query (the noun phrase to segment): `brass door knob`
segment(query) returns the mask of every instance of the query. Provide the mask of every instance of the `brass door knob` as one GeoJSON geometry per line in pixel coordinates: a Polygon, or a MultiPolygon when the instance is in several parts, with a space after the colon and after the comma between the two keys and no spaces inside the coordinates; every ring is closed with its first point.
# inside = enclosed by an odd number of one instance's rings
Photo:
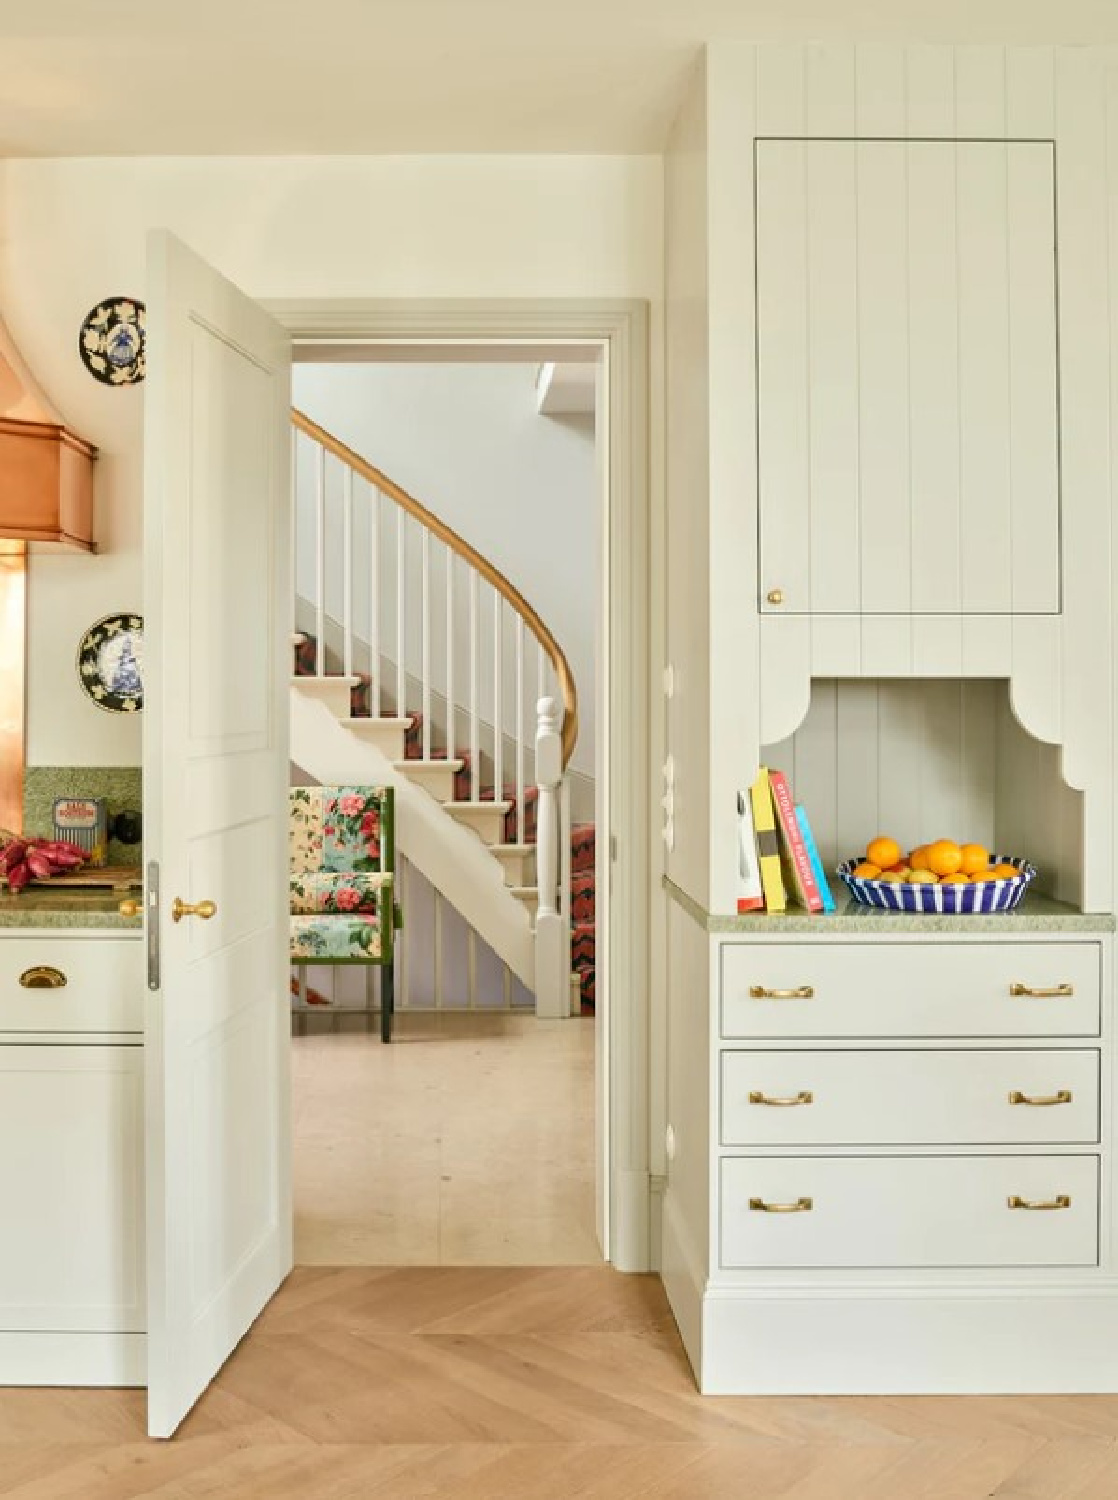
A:
{"type": "Polygon", "coordinates": [[[177,923],[187,916],[194,916],[207,921],[216,914],[217,906],[213,901],[205,900],[198,903],[186,903],[179,898],[175,898],[171,911],[172,920],[177,923]]]}
{"type": "Polygon", "coordinates": [[[782,590],[778,588],[774,588],[767,593],[767,601],[770,605],[779,606],[784,603],[784,595],[782,590]]]}
{"type": "Polygon", "coordinates": [[[141,909],[141,905],[139,901],[132,899],[126,899],[119,902],[118,911],[121,916],[127,918],[132,918],[140,915],[141,909]]]}

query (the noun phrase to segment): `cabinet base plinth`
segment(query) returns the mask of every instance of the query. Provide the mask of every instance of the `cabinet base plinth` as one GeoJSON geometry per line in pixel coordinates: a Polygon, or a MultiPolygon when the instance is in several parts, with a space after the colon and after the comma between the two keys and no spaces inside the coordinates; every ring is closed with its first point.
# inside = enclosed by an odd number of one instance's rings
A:
{"type": "Polygon", "coordinates": [[[140,1333],[53,1332],[0,1332],[0,1386],[141,1387],[146,1386],[146,1334],[140,1333]]]}
{"type": "Polygon", "coordinates": [[[703,1298],[699,1385],[704,1394],[777,1395],[1098,1394],[1118,1392],[1118,1294],[1024,1292],[975,1295],[885,1293],[805,1296],[708,1288],[703,1298]]]}

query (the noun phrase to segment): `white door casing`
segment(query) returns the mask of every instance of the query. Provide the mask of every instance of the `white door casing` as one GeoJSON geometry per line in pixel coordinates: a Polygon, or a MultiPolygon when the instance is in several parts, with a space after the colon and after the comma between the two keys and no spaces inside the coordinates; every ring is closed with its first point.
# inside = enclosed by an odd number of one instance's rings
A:
{"type": "Polygon", "coordinates": [[[169,1437],[289,1271],[292,1261],[288,1050],[289,1040],[286,817],[289,569],[290,349],[288,335],[267,314],[165,231],[149,240],[148,320],[149,364],[145,401],[144,595],[145,603],[144,813],[149,878],[147,912],[149,951],[158,939],[159,974],[146,1006],[146,1096],[149,1432],[169,1437]],[[171,920],[174,899],[217,903],[214,916],[171,920]]]}

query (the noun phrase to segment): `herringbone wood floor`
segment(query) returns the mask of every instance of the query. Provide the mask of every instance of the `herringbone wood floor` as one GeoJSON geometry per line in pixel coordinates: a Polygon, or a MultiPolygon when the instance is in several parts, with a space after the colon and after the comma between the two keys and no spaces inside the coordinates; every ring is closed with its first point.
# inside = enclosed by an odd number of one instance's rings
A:
{"type": "Polygon", "coordinates": [[[0,1495],[20,1500],[130,1500],[141,1496],[276,1500],[409,1500],[418,1496],[460,1500],[892,1500],[1118,1500],[1118,1398],[718,1399],[697,1396],[658,1282],[594,1268],[301,1269],[293,1275],[172,1443],[158,1445],[144,1439],[143,1393],[0,1391],[0,1495]]]}

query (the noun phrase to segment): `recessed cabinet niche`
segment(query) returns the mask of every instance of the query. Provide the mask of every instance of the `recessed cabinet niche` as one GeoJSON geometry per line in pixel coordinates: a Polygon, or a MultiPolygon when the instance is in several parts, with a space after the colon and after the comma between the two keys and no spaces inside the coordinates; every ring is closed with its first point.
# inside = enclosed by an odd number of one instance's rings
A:
{"type": "Polygon", "coordinates": [[[824,865],[831,872],[839,861],[857,854],[875,833],[889,833],[906,848],[943,836],[980,842],[996,853],[1027,856],[1038,868],[1037,890],[1077,907],[1081,905],[1084,830],[1083,797],[1062,780],[1061,747],[1037,741],[1014,716],[1009,685],[1004,679],[913,679],[813,679],[808,714],[791,738],[762,748],[766,763],[784,770],[808,811],[824,865]]]}
{"type": "Polygon", "coordinates": [[[1060,608],[1060,518],[1054,145],[1048,141],[767,139],[756,141],[757,394],[761,609],[776,613],[947,614],[1057,613],[1060,608]]]}

